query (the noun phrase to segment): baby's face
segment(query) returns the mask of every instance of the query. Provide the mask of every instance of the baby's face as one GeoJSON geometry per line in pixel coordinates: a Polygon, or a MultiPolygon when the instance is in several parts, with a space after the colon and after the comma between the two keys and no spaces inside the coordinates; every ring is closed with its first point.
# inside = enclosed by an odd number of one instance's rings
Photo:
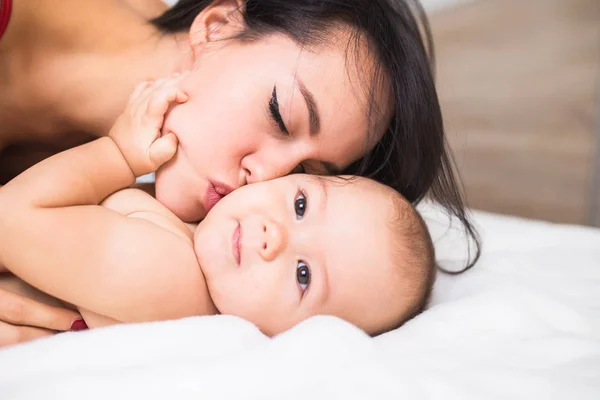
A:
{"type": "Polygon", "coordinates": [[[391,320],[397,318],[403,307],[399,302],[402,281],[393,264],[393,242],[389,228],[392,204],[389,189],[366,179],[361,179],[345,182],[338,178],[323,178],[307,175],[292,175],[275,180],[251,185],[238,189],[218,203],[199,226],[195,235],[195,250],[206,279],[212,300],[221,313],[239,316],[254,323],[264,332],[271,335],[285,331],[308,317],[319,314],[335,315],[357,325],[369,333],[391,324],[391,320]]]}

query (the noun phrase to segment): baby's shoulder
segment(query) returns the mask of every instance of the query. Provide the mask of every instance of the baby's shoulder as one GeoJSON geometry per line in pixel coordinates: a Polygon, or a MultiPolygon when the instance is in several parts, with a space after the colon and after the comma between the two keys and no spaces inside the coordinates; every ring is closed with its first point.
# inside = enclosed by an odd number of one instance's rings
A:
{"type": "Polygon", "coordinates": [[[128,188],[114,193],[105,199],[100,205],[128,217],[146,220],[155,224],[189,241],[191,246],[193,243],[193,231],[190,225],[186,224],[155,198],[145,191],[135,188],[128,188]]]}

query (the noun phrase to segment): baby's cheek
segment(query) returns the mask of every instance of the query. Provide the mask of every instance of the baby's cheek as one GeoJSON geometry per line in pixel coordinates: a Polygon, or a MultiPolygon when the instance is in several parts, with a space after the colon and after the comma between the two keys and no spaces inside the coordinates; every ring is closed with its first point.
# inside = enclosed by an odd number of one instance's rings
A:
{"type": "Polygon", "coordinates": [[[247,265],[234,273],[223,276],[221,280],[209,283],[212,300],[222,314],[233,315],[244,319],[254,324],[266,334],[271,335],[283,332],[302,320],[300,313],[300,303],[299,296],[292,285],[286,285],[277,277],[275,265],[247,265]]]}
{"type": "Polygon", "coordinates": [[[208,279],[207,282],[212,300],[222,314],[233,315],[248,319],[251,315],[253,310],[262,308],[263,298],[260,282],[252,281],[238,271],[226,273],[214,279],[208,279]]]}
{"type": "Polygon", "coordinates": [[[249,290],[239,291],[234,295],[236,301],[230,302],[231,298],[227,300],[229,303],[230,314],[243,318],[252,323],[264,332],[268,333],[269,328],[286,315],[282,311],[282,305],[277,298],[270,296],[268,292],[263,291],[259,284],[249,290]]]}
{"type": "Polygon", "coordinates": [[[240,279],[239,282],[236,282],[235,289],[226,295],[234,306],[235,305],[240,316],[245,315],[251,315],[260,314],[260,311],[267,308],[272,299],[271,292],[266,284],[251,276],[250,279],[240,279]]]}

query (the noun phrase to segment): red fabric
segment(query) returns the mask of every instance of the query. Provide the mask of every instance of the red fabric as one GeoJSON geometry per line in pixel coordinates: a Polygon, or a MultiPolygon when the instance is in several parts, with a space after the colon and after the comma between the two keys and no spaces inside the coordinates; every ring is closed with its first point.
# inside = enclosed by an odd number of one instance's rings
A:
{"type": "Polygon", "coordinates": [[[12,8],[12,0],[0,0],[0,41],[3,36],[7,28],[10,19],[12,8]]]}

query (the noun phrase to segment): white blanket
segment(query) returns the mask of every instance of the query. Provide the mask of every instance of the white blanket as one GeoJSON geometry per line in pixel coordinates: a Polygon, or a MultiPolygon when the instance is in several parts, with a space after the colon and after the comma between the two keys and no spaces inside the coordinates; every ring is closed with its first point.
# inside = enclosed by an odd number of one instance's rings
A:
{"type": "MultiPolygon", "coordinates": [[[[485,248],[481,261],[472,271],[459,277],[439,276],[430,310],[399,329],[372,339],[351,325],[331,317],[316,317],[273,339],[267,338],[248,322],[229,316],[193,318],[177,321],[114,327],[79,333],[70,333],[0,351],[0,399],[166,399],[208,399],[234,398],[267,399],[359,398],[372,399],[596,399],[600,399],[600,231],[588,228],[557,225],[478,213],[476,217],[483,233],[485,248]]],[[[453,266],[463,257],[464,247],[450,234],[445,234],[446,221],[432,209],[426,209],[427,220],[435,239],[439,256],[445,266],[453,266]]]]}

